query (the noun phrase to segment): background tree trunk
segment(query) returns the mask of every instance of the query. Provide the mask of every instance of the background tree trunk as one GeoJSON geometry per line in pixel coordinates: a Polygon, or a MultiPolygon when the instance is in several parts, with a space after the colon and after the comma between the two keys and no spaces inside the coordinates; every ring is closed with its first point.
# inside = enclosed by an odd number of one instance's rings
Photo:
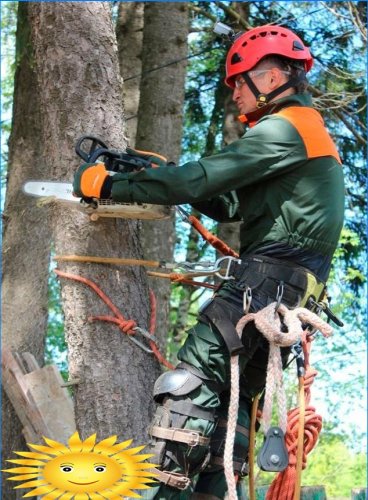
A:
{"type": "MultiPolygon", "coordinates": [[[[224,112],[223,127],[222,131],[223,135],[223,142],[224,146],[229,144],[238,139],[244,134],[244,126],[239,122],[238,118],[239,112],[235,104],[232,99],[232,94],[228,92],[228,94],[224,100],[224,112]]],[[[218,234],[219,238],[226,242],[232,249],[238,252],[240,248],[239,233],[241,222],[234,222],[232,223],[220,223],[218,226],[218,234]]],[[[235,12],[240,15],[243,22],[248,22],[249,14],[249,4],[239,2],[235,2],[233,5],[235,12]]],[[[239,30],[244,30],[244,28],[239,23],[239,30]]],[[[223,84],[221,79],[220,85],[223,84]]]]}
{"type": "MultiPolygon", "coordinates": [[[[16,41],[16,57],[17,65],[15,77],[12,129],[9,144],[8,179],[3,220],[4,227],[3,240],[2,271],[2,344],[20,352],[29,352],[34,355],[41,367],[43,365],[44,345],[48,313],[48,286],[50,243],[51,234],[48,207],[38,208],[34,200],[22,193],[22,185],[27,180],[47,176],[48,166],[41,156],[41,143],[39,97],[39,90],[33,65],[33,50],[30,38],[28,12],[29,4],[21,2],[18,7],[18,19],[16,41]]],[[[7,396],[3,393],[2,415],[3,449],[3,459],[12,458],[12,451],[25,449],[25,442],[21,434],[22,426],[7,396]]],[[[11,482],[3,481],[3,498],[12,499],[21,498],[22,494],[13,490],[11,482]]]]}
{"type": "Polygon", "coordinates": [[[142,70],[142,52],[143,36],[144,14],[144,2],[119,2],[117,26],[116,31],[117,36],[120,70],[123,80],[123,104],[126,116],[126,131],[128,138],[129,145],[134,148],[137,127],[137,123],[139,99],[139,92],[140,74],[142,70]]]}
{"type": "MultiPolygon", "coordinates": [[[[110,4],[104,2],[36,3],[30,3],[31,26],[35,47],[35,63],[40,82],[44,147],[43,154],[49,165],[52,179],[71,180],[79,162],[73,152],[76,139],[84,133],[92,133],[108,140],[110,147],[123,148],[126,143],[122,130],[121,80],[119,74],[116,40],[111,18],[110,4]]],[[[146,439],[145,430],[150,419],[152,407],[147,396],[152,392],[152,385],[159,372],[159,365],[152,356],[142,351],[112,324],[97,321],[88,322],[89,315],[113,315],[94,293],[84,285],[70,280],[61,279],[66,338],[68,343],[70,376],[81,380],[74,392],[77,427],[83,437],[96,432],[99,438],[115,434],[122,438],[146,439]]],[[[87,216],[76,210],[54,207],[55,246],[57,254],[141,257],[136,221],[105,219],[92,223],[87,216]]],[[[88,264],[63,264],[62,269],[91,279],[101,287],[126,317],[136,319],[140,327],[147,327],[149,311],[147,301],[148,293],[145,275],[142,269],[88,264]]]]}
{"type": "MultiPolygon", "coordinates": [[[[165,155],[170,161],[178,162],[180,156],[182,131],[185,75],[186,77],[186,64],[182,59],[187,56],[188,14],[187,4],[170,2],[166,3],[153,2],[145,4],[142,62],[142,73],[140,89],[140,100],[138,114],[138,124],[136,140],[136,148],[155,152],[165,155]],[[163,67],[165,64],[177,60],[178,63],[163,67]],[[148,71],[159,67],[158,71],[150,72],[148,71]]],[[[174,225],[174,217],[167,221],[142,221],[141,239],[145,258],[157,260],[172,260],[175,240],[174,225]]],[[[168,328],[169,304],[171,285],[165,280],[152,280],[150,285],[156,296],[158,304],[156,334],[163,344],[166,340],[168,328]]]]}

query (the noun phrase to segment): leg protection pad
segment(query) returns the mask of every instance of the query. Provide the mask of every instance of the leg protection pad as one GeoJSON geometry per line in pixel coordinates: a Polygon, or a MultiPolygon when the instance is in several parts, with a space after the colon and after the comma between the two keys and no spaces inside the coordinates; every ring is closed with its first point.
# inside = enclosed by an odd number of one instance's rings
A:
{"type": "Polygon", "coordinates": [[[203,385],[203,380],[183,367],[161,375],[156,382],[154,388],[154,399],[160,403],[154,416],[149,432],[151,436],[150,451],[155,454],[154,461],[160,465],[161,472],[158,476],[159,480],[175,488],[184,489],[190,485],[189,477],[195,474],[207,465],[209,458],[210,433],[214,430],[214,410],[194,404],[189,396],[203,385]],[[186,475],[181,473],[185,471],[186,475]]]}
{"type": "Polygon", "coordinates": [[[197,376],[185,369],[181,368],[177,368],[177,369],[163,373],[156,381],[154,387],[154,399],[158,402],[162,401],[165,395],[182,396],[188,394],[202,385],[202,380],[197,376]]]}

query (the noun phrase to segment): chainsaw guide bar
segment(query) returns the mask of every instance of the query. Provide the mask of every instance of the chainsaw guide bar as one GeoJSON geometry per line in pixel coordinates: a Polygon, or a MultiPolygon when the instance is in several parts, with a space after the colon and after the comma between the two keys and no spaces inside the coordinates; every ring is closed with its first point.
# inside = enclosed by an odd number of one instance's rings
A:
{"type": "Polygon", "coordinates": [[[73,188],[71,183],[52,181],[28,181],[23,186],[23,192],[28,195],[56,202],[72,208],[76,208],[90,215],[91,220],[96,221],[101,217],[154,220],[169,218],[172,213],[172,208],[169,206],[165,206],[142,203],[122,203],[107,199],[94,199],[92,203],[87,203],[81,199],[73,196],[73,188]]]}

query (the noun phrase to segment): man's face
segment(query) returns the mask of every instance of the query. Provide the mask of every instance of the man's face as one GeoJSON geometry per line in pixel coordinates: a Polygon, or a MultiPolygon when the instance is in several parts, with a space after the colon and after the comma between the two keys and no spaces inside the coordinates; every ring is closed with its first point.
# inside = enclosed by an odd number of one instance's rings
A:
{"type": "MultiPolygon", "coordinates": [[[[287,81],[286,76],[290,74],[288,71],[284,71],[277,68],[273,67],[271,68],[261,68],[249,71],[248,74],[256,86],[259,92],[267,95],[287,81]]],[[[233,93],[233,98],[239,110],[239,114],[246,114],[256,110],[257,108],[257,103],[256,98],[247,85],[242,75],[237,75],[235,78],[235,87],[233,93]]],[[[295,92],[291,89],[288,89],[287,91],[277,96],[278,99],[283,96],[295,92]]]]}
{"type": "MultiPolygon", "coordinates": [[[[257,108],[257,103],[256,98],[252,92],[249,88],[244,79],[241,75],[237,75],[235,79],[235,87],[233,93],[233,99],[237,106],[240,114],[246,114],[256,110],[257,108]]],[[[249,76],[255,84],[258,89],[261,93],[269,93],[268,88],[265,79],[266,74],[269,70],[263,69],[265,70],[256,70],[248,72],[249,76]]]]}

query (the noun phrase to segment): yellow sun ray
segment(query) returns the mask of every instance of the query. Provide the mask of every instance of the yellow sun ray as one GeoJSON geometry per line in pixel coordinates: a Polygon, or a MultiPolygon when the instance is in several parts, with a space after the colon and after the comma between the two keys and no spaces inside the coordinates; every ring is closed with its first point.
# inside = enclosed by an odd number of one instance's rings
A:
{"type": "Polygon", "coordinates": [[[141,454],[139,455],[135,455],[130,458],[135,462],[138,463],[153,457],[156,455],[152,454],[141,454]]]}
{"type": "Polygon", "coordinates": [[[70,449],[62,443],[61,443],[45,437],[43,437],[44,441],[52,448],[62,453],[69,453],[70,451],[70,449]]]}
{"type": "Polygon", "coordinates": [[[18,455],[26,458],[30,458],[42,460],[50,460],[50,455],[40,454],[42,453],[30,452],[19,452],[15,451],[14,453],[18,455]]]}
{"type": "Polygon", "coordinates": [[[133,441],[134,440],[130,439],[120,443],[118,443],[115,445],[111,447],[112,454],[114,454],[131,445],[133,441]]]}
{"type": "Polygon", "coordinates": [[[94,451],[98,453],[100,452],[104,453],[106,450],[110,450],[111,448],[115,443],[117,439],[117,437],[118,436],[114,435],[110,437],[101,441],[94,447],[94,451]]]}
{"type": "Polygon", "coordinates": [[[39,466],[44,466],[45,464],[45,462],[33,459],[10,459],[5,461],[12,463],[14,463],[20,465],[39,466]]]}
{"type": "MultiPolygon", "coordinates": [[[[154,477],[158,476],[158,474],[153,472],[145,471],[136,470],[138,471],[134,472],[134,476],[139,477],[145,478],[146,477],[148,478],[150,476],[154,477]]],[[[129,477],[128,473],[126,476],[129,477]]],[[[152,467],[152,464],[151,465],[152,467]]]]}
{"type": "MultiPolygon", "coordinates": [[[[107,498],[102,496],[98,493],[94,492],[95,493],[89,493],[90,500],[101,500],[105,498],[107,498]]],[[[62,497],[58,500],[65,500],[62,497]]]]}
{"type": "Polygon", "coordinates": [[[38,480],[33,480],[14,487],[14,489],[25,488],[29,488],[34,487],[47,485],[48,483],[46,480],[42,479],[36,479],[38,480]]]}
{"type": "Polygon", "coordinates": [[[2,472],[8,472],[16,474],[21,473],[19,474],[26,473],[35,473],[39,474],[39,470],[38,468],[28,467],[16,467],[18,468],[6,469],[2,470],[2,472]]]}
{"type": "Polygon", "coordinates": [[[47,447],[46,446],[33,444],[27,443],[27,446],[31,448],[41,452],[48,453],[49,455],[56,456],[60,455],[63,452],[60,450],[58,450],[47,447]]]}
{"type": "MultiPolygon", "coordinates": [[[[18,481],[31,479],[35,478],[39,476],[39,472],[36,472],[38,473],[19,475],[14,477],[11,477],[7,478],[7,480],[12,481],[18,481]]],[[[12,471],[12,469],[7,470],[10,471],[12,471]]]]}
{"type": "MultiPolygon", "coordinates": [[[[67,492],[69,493],[65,493],[58,499],[61,500],[71,500],[74,494],[74,492],[67,492]]],[[[91,493],[90,495],[92,500],[95,500],[93,499],[92,498],[91,493]]]]}
{"type": "Polygon", "coordinates": [[[35,496],[40,496],[51,492],[49,491],[54,488],[49,486],[51,485],[45,485],[47,486],[42,486],[35,489],[22,496],[25,498],[35,496]]]}
{"type": "Polygon", "coordinates": [[[59,498],[62,491],[61,491],[57,489],[49,493],[42,497],[43,499],[44,500],[54,500],[59,498]]]}
{"type": "Polygon", "coordinates": [[[94,434],[86,438],[82,443],[82,451],[88,452],[86,451],[92,451],[94,448],[96,440],[96,434],[94,434]]]}
{"type": "MultiPolygon", "coordinates": [[[[82,451],[84,442],[80,439],[79,433],[76,431],[71,437],[68,441],[69,446],[69,450],[73,452],[78,452],[82,451]]],[[[91,451],[89,450],[84,450],[87,451],[91,451]]],[[[94,437],[92,436],[91,436],[92,438],[94,437]]],[[[93,444],[92,447],[93,449],[93,444]]]]}

